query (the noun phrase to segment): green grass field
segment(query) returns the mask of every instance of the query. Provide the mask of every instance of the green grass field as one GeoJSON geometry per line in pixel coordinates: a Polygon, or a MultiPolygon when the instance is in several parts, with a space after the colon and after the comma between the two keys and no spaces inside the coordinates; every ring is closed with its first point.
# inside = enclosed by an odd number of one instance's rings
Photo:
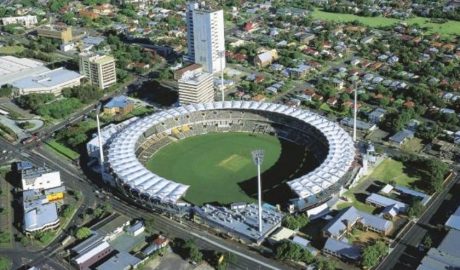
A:
{"type": "Polygon", "coordinates": [[[417,177],[407,175],[412,170],[406,167],[402,162],[398,161],[388,158],[381,163],[376,167],[372,173],[368,178],[372,180],[379,180],[387,183],[393,180],[396,184],[404,186],[410,186],[414,182],[420,179],[417,177]]]}
{"type": "Polygon", "coordinates": [[[315,9],[312,14],[314,19],[335,21],[340,22],[345,22],[358,21],[363,24],[372,27],[379,27],[390,26],[396,24],[400,22],[405,22],[411,25],[416,24],[420,25],[422,27],[427,27],[429,33],[434,33],[436,32],[446,37],[451,36],[460,35],[460,21],[454,21],[450,20],[447,22],[442,24],[434,23],[430,22],[428,18],[418,17],[411,18],[407,20],[401,20],[393,18],[381,17],[383,16],[375,17],[363,17],[351,14],[334,13],[322,11],[318,9],[315,9]]]}
{"type": "Polygon", "coordinates": [[[262,168],[262,172],[267,170],[275,164],[280,156],[282,148],[281,142],[275,137],[267,135],[252,135],[245,133],[213,133],[210,134],[192,137],[171,143],[152,156],[147,164],[147,168],[163,177],[177,181],[191,186],[186,194],[185,199],[196,204],[201,204],[211,202],[216,202],[224,204],[241,201],[251,202],[255,200],[244,191],[239,183],[255,177],[257,172],[251,157],[251,151],[255,149],[265,149],[265,156],[262,168]]]}
{"type": "Polygon", "coordinates": [[[60,143],[55,140],[49,140],[47,143],[47,144],[51,149],[64,156],[72,160],[78,159],[80,156],[78,153],[60,143]]]}
{"type": "Polygon", "coordinates": [[[24,47],[20,46],[3,46],[5,47],[0,47],[0,54],[5,54],[9,55],[19,53],[23,51],[24,49],[24,47]]]}

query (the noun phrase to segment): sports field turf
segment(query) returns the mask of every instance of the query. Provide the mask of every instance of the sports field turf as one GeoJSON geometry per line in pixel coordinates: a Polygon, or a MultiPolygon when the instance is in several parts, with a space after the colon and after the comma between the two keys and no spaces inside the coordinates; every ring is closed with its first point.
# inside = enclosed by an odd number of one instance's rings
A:
{"type": "Polygon", "coordinates": [[[255,149],[265,149],[265,156],[262,168],[262,172],[273,166],[277,161],[281,153],[281,143],[276,137],[265,135],[255,135],[244,133],[212,133],[188,138],[172,143],[163,148],[152,157],[147,164],[147,168],[163,177],[183,183],[191,186],[186,193],[185,199],[196,204],[211,202],[218,202],[224,204],[241,201],[251,202],[255,200],[242,190],[238,183],[256,176],[256,168],[252,161],[251,151],[255,149]]]}

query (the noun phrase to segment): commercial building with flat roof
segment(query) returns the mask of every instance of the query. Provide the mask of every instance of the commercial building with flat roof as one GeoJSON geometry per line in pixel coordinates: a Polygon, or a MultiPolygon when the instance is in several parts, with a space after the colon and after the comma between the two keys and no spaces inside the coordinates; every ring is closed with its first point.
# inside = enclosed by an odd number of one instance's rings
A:
{"type": "Polygon", "coordinates": [[[211,73],[203,72],[202,67],[197,67],[194,69],[190,69],[183,73],[181,78],[178,80],[179,92],[179,103],[182,105],[197,103],[208,103],[214,101],[214,96],[213,77],[211,73]]]}
{"type": "Polygon", "coordinates": [[[33,26],[37,24],[37,18],[36,16],[28,15],[27,16],[23,16],[7,17],[0,18],[2,25],[6,25],[15,24],[21,25],[25,27],[29,27],[33,26]]]}
{"type": "Polygon", "coordinates": [[[57,95],[55,96],[61,95],[62,89],[66,88],[70,88],[75,86],[79,86],[81,82],[82,75],[76,72],[72,71],[62,68],[52,70],[48,71],[38,74],[29,76],[15,81],[10,84],[15,88],[14,93],[16,96],[32,94],[34,93],[38,94],[42,94],[47,93],[57,95]]]}
{"type": "Polygon", "coordinates": [[[89,244],[83,249],[81,249],[77,256],[72,259],[73,264],[76,265],[79,270],[86,270],[95,264],[108,256],[113,250],[109,243],[105,241],[97,241],[89,244]]]}
{"type": "Polygon", "coordinates": [[[57,187],[62,186],[62,182],[60,176],[60,171],[51,171],[50,169],[43,167],[38,167],[40,168],[35,168],[23,170],[21,174],[22,187],[24,191],[27,190],[40,190],[49,189],[57,187]]]}
{"type": "Polygon", "coordinates": [[[37,34],[39,37],[43,37],[60,40],[63,43],[67,43],[72,41],[73,40],[72,29],[70,26],[64,26],[46,25],[48,26],[44,26],[37,29],[37,34]]]}
{"type": "Polygon", "coordinates": [[[87,77],[91,84],[95,85],[102,89],[104,89],[113,85],[117,82],[116,73],[116,69],[115,60],[112,56],[106,55],[100,55],[89,53],[81,53],[79,60],[79,69],[81,74],[87,77]]]}
{"type": "Polygon", "coordinates": [[[11,83],[11,82],[25,78],[35,74],[43,73],[49,70],[43,62],[37,60],[26,58],[20,58],[12,56],[0,56],[0,86],[11,83]]]}
{"type": "Polygon", "coordinates": [[[224,232],[231,236],[239,239],[242,241],[249,243],[261,244],[265,238],[281,226],[283,214],[274,207],[265,203],[263,206],[262,217],[263,224],[261,234],[258,230],[258,206],[255,204],[248,204],[243,209],[230,209],[223,207],[217,207],[210,205],[205,205],[201,207],[194,207],[194,220],[199,223],[206,224],[224,232]]]}

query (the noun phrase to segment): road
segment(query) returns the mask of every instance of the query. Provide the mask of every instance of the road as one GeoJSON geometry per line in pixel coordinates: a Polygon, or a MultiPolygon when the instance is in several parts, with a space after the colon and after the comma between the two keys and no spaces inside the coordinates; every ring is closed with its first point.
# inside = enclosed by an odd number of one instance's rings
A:
{"type": "Polygon", "coordinates": [[[399,260],[399,258],[403,255],[407,248],[417,248],[419,244],[422,240],[425,235],[426,231],[423,227],[430,226],[428,223],[431,218],[438,210],[442,203],[445,199],[453,185],[459,181],[460,177],[457,175],[454,180],[449,182],[442,192],[437,195],[431,202],[422,215],[414,225],[410,227],[407,231],[399,240],[394,247],[392,251],[379,265],[375,270],[381,270],[394,269],[399,260]]]}

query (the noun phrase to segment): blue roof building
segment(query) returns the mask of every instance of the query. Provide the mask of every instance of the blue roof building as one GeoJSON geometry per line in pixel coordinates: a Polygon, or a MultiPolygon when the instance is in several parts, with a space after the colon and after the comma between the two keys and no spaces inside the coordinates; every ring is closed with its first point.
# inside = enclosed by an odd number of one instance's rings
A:
{"type": "Polygon", "coordinates": [[[398,132],[389,138],[389,141],[397,145],[401,145],[407,141],[408,140],[413,138],[414,136],[414,132],[406,129],[402,129],[404,130],[398,132]]]}
{"type": "Polygon", "coordinates": [[[449,218],[445,224],[445,226],[453,229],[458,230],[460,231],[460,205],[456,210],[449,218]]]}
{"type": "Polygon", "coordinates": [[[323,248],[323,252],[330,255],[343,259],[355,261],[359,260],[361,256],[361,250],[357,246],[351,245],[342,241],[331,238],[328,238],[323,248]]]}
{"type": "Polygon", "coordinates": [[[326,237],[330,237],[336,239],[340,239],[349,231],[355,226],[357,226],[365,230],[370,230],[382,234],[386,235],[389,233],[393,226],[392,222],[384,219],[380,217],[361,211],[352,206],[346,209],[345,209],[331,220],[326,226],[323,230],[323,235],[326,237]]]}
{"type": "Polygon", "coordinates": [[[59,220],[56,203],[52,203],[44,204],[38,203],[28,208],[25,207],[24,212],[24,230],[29,233],[47,229],[56,228],[59,224],[59,220]]]}
{"type": "Polygon", "coordinates": [[[126,96],[122,95],[121,96],[117,96],[112,98],[109,102],[104,105],[104,114],[114,115],[115,114],[124,114],[128,113],[132,111],[134,107],[132,102],[126,97],[126,96]]]}
{"type": "Polygon", "coordinates": [[[416,270],[427,270],[450,269],[460,269],[460,231],[454,229],[450,230],[441,243],[437,248],[431,248],[426,256],[422,259],[421,263],[416,270]]]}

